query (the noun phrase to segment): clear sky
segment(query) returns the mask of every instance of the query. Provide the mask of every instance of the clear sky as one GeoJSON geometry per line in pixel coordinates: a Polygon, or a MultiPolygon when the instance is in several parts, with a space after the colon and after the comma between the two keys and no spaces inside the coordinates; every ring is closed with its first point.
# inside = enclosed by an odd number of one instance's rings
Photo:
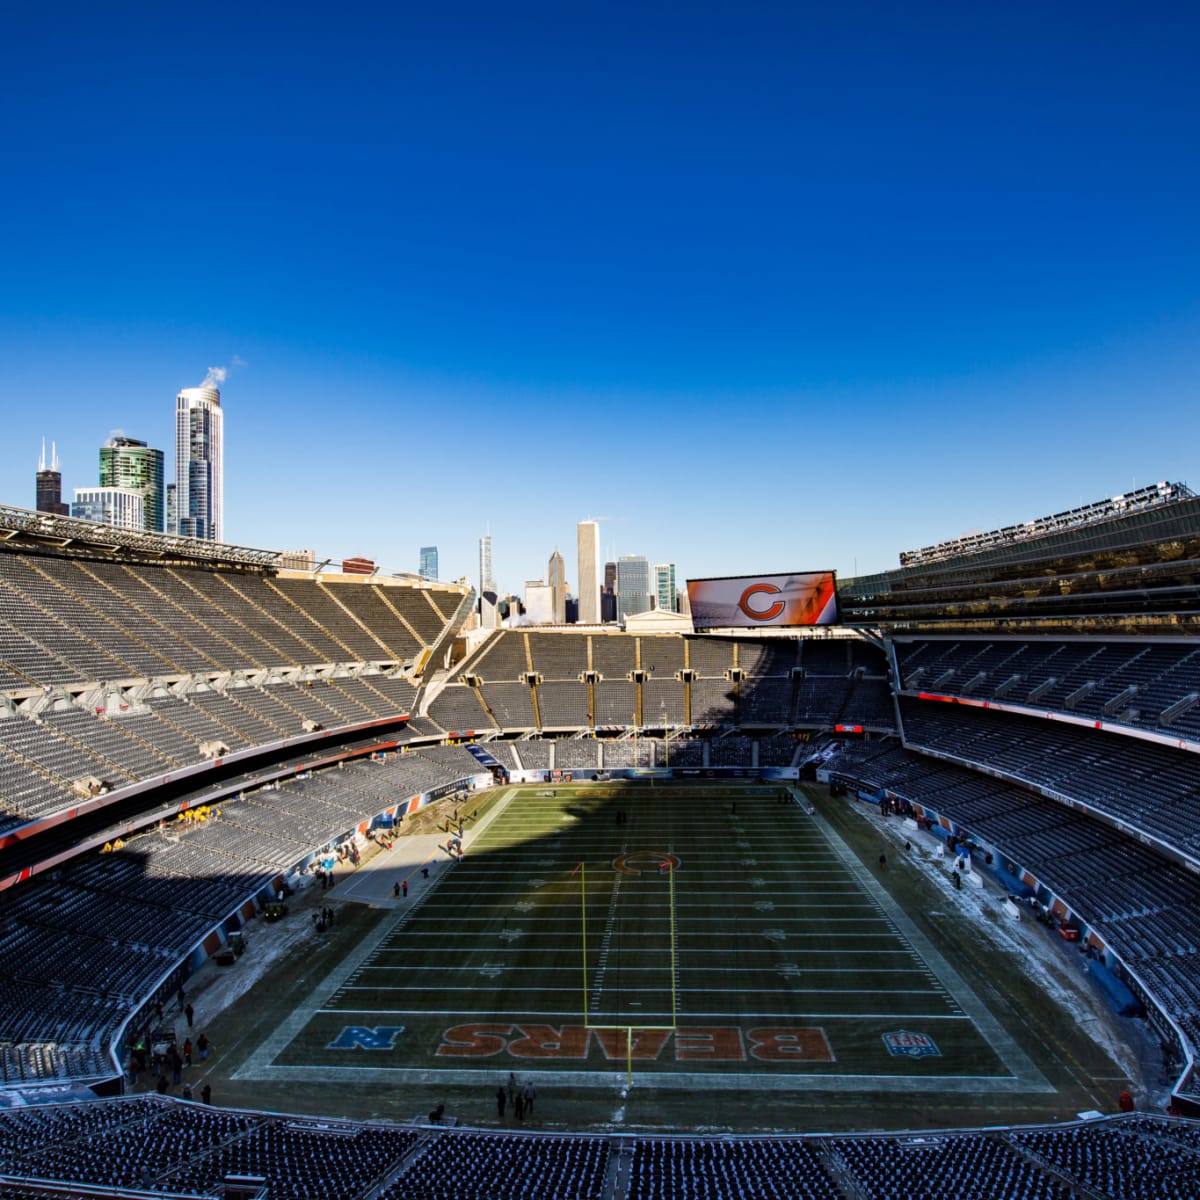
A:
{"type": "Polygon", "coordinates": [[[442,577],[477,576],[477,537],[490,527],[498,583],[518,591],[560,546],[575,584],[574,522],[604,516],[603,550],[677,562],[681,577],[834,567],[844,574],[894,566],[898,550],[1040,515],[1165,478],[1200,485],[1200,74],[1200,6],[1188,3],[560,3],[263,5],[51,4],[8,11],[0,44],[0,237],[0,501],[30,507],[41,437],[57,441],[67,488],[96,483],[98,446],[116,428],[171,451],[175,392],[226,366],[226,540],[373,557],[390,569],[416,570],[419,545],[439,545],[442,577]]]}

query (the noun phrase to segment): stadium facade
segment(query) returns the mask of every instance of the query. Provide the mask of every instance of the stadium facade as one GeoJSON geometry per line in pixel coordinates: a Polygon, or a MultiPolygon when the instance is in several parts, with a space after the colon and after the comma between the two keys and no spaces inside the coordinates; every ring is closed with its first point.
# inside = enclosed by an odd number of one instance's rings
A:
{"type": "MultiPolygon", "coordinates": [[[[1200,500],[1178,484],[907,556],[899,570],[839,582],[840,628],[770,636],[513,629],[460,637],[477,598],[467,586],[287,571],[274,552],[111,529],[17,509],[0,510],[0,883],[6,919],[0,937],[0,1058],[8,1097],[25,1103],[69,1086],[121,1092],[132,1031],[321,851],[462,786],[530,778],[817,776],[872,803],[901,804],[1015,896],[1033,901],[1086,947],[1089,970],[1114,1001],[1142,1009],[1170,1065],[1176,1111],[1200,1116],[1195,1060],[1200,1043],[1200,825],[1200,500]],[[262,785],[302,776],[311,804],[271,813],[262,785]],[[139,838],[167,820],[179,823],[176,839],[139,838]],[[192,821],[187,813],[221,805],[221,821],[192,821]]],[[[1117,1189],[1151,1178],[1199,1178],[1200,1133],[1192,1123],[1141,1116],[1095,1126],[945,1135],[921,1157],[900,1137],[729,1144],[727,1161],[787,1172],[794,1195],[839,1197],[918,1193],[981,1173],[1026,1196],[1106,1194],[1088,1164],[1103,1160],[1117,1189]]],[[[224,1120],[173,1101],[142,1098],[45,1111],[38,1133],[2,1111],[28,1151],[3,1162],[10,1176],[82,1179],[83,1157],[50,1153],[73,1130],[113,1137],[136,1127],[141,1138],[224,1120]]],[[[580,1165],[577,1194],[602,1194],[618,1143],[602,1137],[531,1141],[524,1161],[580,1165]]],[[[708,1144],[640,1141],[625,1145],[639,1179],[710,1170],[708,1144]]],[[[353,1161],[401,1165],[418,1135],[410,1129],[349,1127],[353,1161]]],[[[237,1140],[278,1122],[259,1113],[223,1130],[237,1140]]],[[[296,1119],[291,1163],[307,1154],[316,1127],[296,1119]]],[[[598,541],[580,527],[581,621],[585,555],[599,567],[598,541]]],[[[378,1171],[339,1193],[362,1196],[384,1183],[378,1171]]],[[[262,1150],[263,1173],[286,1171],[262,1150]]]]}

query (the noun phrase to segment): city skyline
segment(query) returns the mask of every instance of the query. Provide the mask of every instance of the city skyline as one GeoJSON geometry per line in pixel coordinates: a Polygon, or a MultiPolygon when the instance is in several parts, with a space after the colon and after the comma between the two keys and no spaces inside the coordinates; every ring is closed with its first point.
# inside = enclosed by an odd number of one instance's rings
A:
{"type": "Polygon", "coordinates": [[[312,545],[323,559],[367,555],[389,571],[412,570],[406,526],[439,548],[442,576],[476,580],[477,537],[490,525],[500,587],[517,592],[585,515],[599,513],[603,558],[640,553],[689,577],[834,567],[843,577],[895,567],[900,551],[1033,518],[1164,479],[1198,483],[1200,348],[1200,166],[1188,152],[1200,114],[1191,50],[1200,35],[1200,11],[1069,3],[1053,7],[703,5],[672,13],[654,4],[582,15],[559,8],[380,11],[367,27],[339,14],[278,39],[271,17],[227,39],[214,13],[166,10],[119,33],[98,9],[72,12],[69,39],[54,14],[22,9],[6,28],[6,86],[20,115],[4,141],[13,186],[0,199],[5,227],[18,231],[0,267],[0,345],[6,436],[0,444],[0,502],[35,507],[30,467],[42,436],[57,443],[67,490],[92,484],[96,448],[117,428],[171,450],[164,403],[212,362],[229,368],[223,539],[266,549],[312,545]],[[175,78],[213,79],[213,87],[163,87],[163,63],[175,78]]]}

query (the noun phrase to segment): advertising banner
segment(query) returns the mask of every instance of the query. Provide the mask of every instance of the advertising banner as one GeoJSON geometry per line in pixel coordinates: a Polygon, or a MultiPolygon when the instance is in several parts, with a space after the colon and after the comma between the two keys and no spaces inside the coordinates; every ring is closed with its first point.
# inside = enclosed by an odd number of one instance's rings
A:
{"type": "Polygon", "coordinates": [[[838,620],[834,571],[691,580],[687,584],[692,619],[695,630],[736,628],[787,627],[835,624],[838,620]]]}

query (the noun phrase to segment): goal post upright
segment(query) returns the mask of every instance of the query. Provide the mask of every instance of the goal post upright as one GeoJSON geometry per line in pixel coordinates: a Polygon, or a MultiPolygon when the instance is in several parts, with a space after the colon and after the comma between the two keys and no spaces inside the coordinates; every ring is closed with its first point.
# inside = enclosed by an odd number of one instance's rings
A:
{"type": "Polygon", "coordinates": [[[582,992],[582,1009],[585,1028],[589,1025],[588,973],[587,958],[587,927],[586,904],[586,868],[585,863],[581,861],[579,869],[581,880],[581,942],[583,991],[582,992]]]}
{"type": "Polygon", "coordinates": [[[668,870],[669,882],[669,901],[670,933],[668,950],[670,967],[671,989],[671,1017],[672,1027],[677,1027],[677,966],[676,943],[676,920],[674,874],[674,866],[668,870]]]}
{"type": "Polygon", "coordinates": [[[631,1090],[633,1083],[633,1048],[635,1032],[678,1031],[678,990],[676,946],[677,928],[675,905],[674,864],[669,865],[664,873],[668,876],[668,967],[670,974],[671,1007],[669,1024],[633,1024],[628,1019],[622,1020],[622,1012],[613,1013],[613,1021],[593,1021],[590,1003],[587,943],[586,865],[581,861],[576,870],[580,878],[582,1012],[585,1030],[618,1031],[625,1036],[626,1088],[631,1090]]]}

